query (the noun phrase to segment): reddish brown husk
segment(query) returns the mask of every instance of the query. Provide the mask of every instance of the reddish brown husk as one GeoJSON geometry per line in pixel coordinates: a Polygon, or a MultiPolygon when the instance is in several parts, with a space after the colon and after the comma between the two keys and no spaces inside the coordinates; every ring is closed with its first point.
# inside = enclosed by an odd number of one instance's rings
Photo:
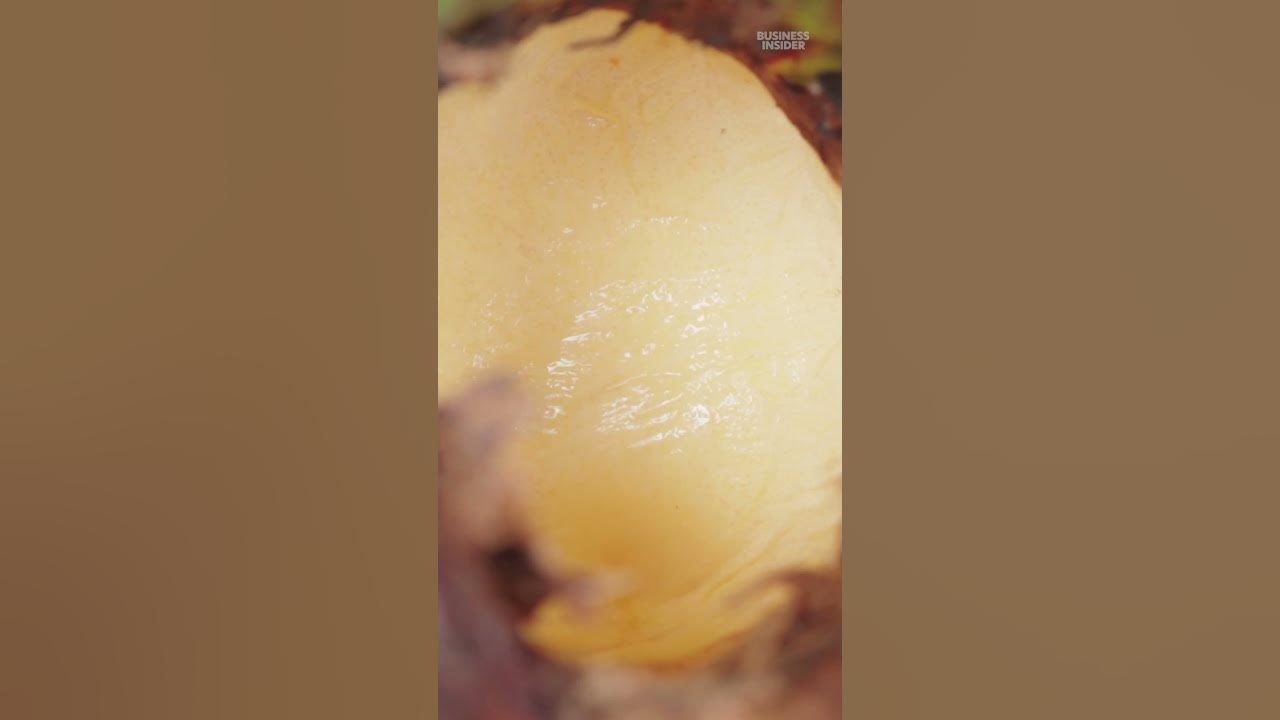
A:
{"type": "MultiPolygon", "coordinates": [[[[647,20],[734,56],[757,74],[783,111],[820,156],[837,182],[842,178],[841,146],[842,124],[838,73],[821,78],[809,78],[802,84],[781,74],[780,62],[796,55],[762,50],[756,32],[790,29],[778,3],[767,0],[516,0],[501,11],[481,16],[441,38],[439,86],[458,81],[490,80],[500,74],[507,49],[541,25],[567,18],[592,9],[611,8],[623,10],[630,15],[614,36],[600,38],[599,44],[619,38],[636,21],[647,20]]],[[[829,13],[833,21],[839,23],[840,3],[832,0],[829,13]]],[[[815,41],[808,53],[831,49],[815,41]]]]}
{"type": "Polygon", "coordinates": [[[560,578],[544,559],[525,523],[522,480],[499,464],[500,449],[520,425],[523,407],[513,382],[500,378],[480,385],[440,409],[439,418],[439,545],[440,713],[447,720],[520,720],[540,718],[571,720],[744,720],[783,719],[826,720],[840,715],[840,576],[837,568],[828,573],[797,572],[765,580],[762,585],[781,583],[793,588],[791,604],[768,618],[724,656],[710,664],[677,673],[566,665],[545,657],[523,642],[516,628],[538,602],[555,593],[589,610],[593,595],[592,578],[560,578]]]}

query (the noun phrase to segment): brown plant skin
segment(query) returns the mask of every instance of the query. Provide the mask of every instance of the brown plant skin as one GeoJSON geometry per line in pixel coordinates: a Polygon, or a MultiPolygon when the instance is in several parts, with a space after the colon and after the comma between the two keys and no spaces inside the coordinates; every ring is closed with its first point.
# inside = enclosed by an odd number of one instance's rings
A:
{"type": "Polygon", "coordinates": [[[554,686],[547,667],[526,647],[517,634],[518,623],[550,589],[526,553],[519,506],[520,488],[497,465],[498,451],[518,424],[524,408],[510,381],[500,379],[477,387],[439,412],[439,542],[438,546],[440,707],[442,717],[483,720],[531,720],[547,716],[548,686],[554,686]]]}

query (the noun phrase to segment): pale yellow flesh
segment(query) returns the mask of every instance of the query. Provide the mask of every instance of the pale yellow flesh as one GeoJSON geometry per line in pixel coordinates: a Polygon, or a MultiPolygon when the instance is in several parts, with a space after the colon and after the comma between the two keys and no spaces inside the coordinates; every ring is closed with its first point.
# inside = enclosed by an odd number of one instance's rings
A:
{"type": "Polygon", "coordinates": [[[444,397],[499,369],[516,372],[534,401],[536,419],[517,455],[532,477],[534,529],[572,570],[624,572],[628,590],[587,619],[575,617],[557,602],[544,604],[526,633],[552,654],[571,658],[651,664],[683,663],[702,656],[757,621],[764,601],[731,602],[746,586],[781,568],[829,564],[837,551],[841,449],[841,203],[839,188],[754,75],[731,58],[643,23],[614,45],[570,50],[571,42],[608,36],[623,16],[611,11],[596,11],[540,30],[518,47],[506,76],[494,87],[450,87],[439,101],[439,386],[444,397]]]}

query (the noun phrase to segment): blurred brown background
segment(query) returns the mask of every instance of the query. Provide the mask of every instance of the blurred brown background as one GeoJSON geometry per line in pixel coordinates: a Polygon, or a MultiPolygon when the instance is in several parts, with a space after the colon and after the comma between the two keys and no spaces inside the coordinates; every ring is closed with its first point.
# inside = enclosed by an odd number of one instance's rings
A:
{"type": "Polygon", "coordinates": [[[262,0],[124,0],[120,2],[8,3],[0,14],[0,580],[0,716],[7,720],[423,718],[432,712],[434,601],[432,312],[434,100],[429,4],[262,0]]]}
{"type": "Polygon", "coordinates": [[[847,329],[846,558],[848,711],[865,720],[1280,718],[1280,573],[1275,558],[1280,542],[1280,348],[1276,328],[1280,226],[1280,49],[1275,41],[1278,7],[1265,1],[905,2],[857,3],[846,42],[847,329]]]}

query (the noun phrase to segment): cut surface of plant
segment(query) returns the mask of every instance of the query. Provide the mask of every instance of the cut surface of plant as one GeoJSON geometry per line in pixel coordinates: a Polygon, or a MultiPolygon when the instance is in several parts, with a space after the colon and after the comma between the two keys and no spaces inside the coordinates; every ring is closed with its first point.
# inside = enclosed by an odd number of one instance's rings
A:
{"type": "Polygon", "coordinates": [[[519,44],[496,83],[450,85],[439,99],[439,388],[446,398],[497,372],[512,373],[535,410],[511,458],[528,480],[531,540],[568,573],[617,578],[611,596],[584,614],[554,596],[541,605],[524,631],[531,644],[557,658],[662,666],[694,663],[729,645],[763,616],[778,597],[752,588],[781,570],[827,567],[837,557],[840,519],[841,425],[841,199],[838,184],[753,73],[728,56],[643,21],[609,43],[624,14],[600,9],[540,28],[519,44]]]}

